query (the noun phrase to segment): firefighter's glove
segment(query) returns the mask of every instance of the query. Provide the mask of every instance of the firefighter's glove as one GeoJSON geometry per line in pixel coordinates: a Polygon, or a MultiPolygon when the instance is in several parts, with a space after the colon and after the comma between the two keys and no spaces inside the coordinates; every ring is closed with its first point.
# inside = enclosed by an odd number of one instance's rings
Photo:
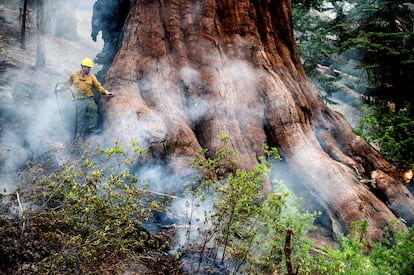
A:
{"type": "Polygon", "coordinates": [[[56,92],[63,92],[67,90],[68,88],[67,89],[66,85],[62,84],[60,84],[56,86],[56,92]]]}
{"type": "Polygon", "coordinates": [[[104,94],[109,97],[111,97],[115,95],[111,92],[107,90],[106,90],[104,94]]]}

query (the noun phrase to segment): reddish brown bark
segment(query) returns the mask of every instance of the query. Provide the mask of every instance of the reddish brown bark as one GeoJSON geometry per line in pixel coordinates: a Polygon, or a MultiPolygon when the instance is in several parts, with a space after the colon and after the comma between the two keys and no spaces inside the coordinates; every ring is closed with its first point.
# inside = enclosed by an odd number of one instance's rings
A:
{"type": "MultiPolygon", "coordinates": [[[[133,137],[138,138],[143,146],[148,146],[153,154],[164,159],[172,170],[178,173],[186,171],[201,147],[208,148],[212,153],[220,141],[220,133],[231,136],[230,146],[240,155],[240,167],[251,170],[258,164],[258,156],[263,155],[262,144],[267,143],[278,146],[286,161],[302,179],[301,183],[319,202],[331,220],[334,232],[346,232],[354,221],[367,220],[369,225],[368,237],[372,240],[378,240],[386,223],[401,217],[412,223],[414,219],[414,199],[401,183],[390,164],[372,147],[364,140],[355,134],[344,118],[327,107],[305,76],[296,47],[292,25],[290,1],[206,0],[202,1],[168,0],[153,1],[133,1],[125,27],[125,34],[122,46],[115,58],[106,78],[105,85],[118,94],[106,102],[106,137],[127,142],[133,137]]],[[[271,188],[265,185],[265,192],[271,188]]]]}

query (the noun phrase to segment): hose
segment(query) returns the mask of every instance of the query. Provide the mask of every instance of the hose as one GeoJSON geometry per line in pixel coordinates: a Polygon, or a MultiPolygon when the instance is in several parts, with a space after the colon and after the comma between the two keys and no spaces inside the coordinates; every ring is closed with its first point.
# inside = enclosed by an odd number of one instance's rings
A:
{"type": "Polygon", "coordinates": [[[64,85],[68,91],[69,90],[71,93],[72,97],[75,107],[75,116],[74,127],[73,140],[76,140],[76,135],[77,123],[78,119],[77,117],[78,113],[76,99],[75,101],[75,96],[73,91],[70,87],[66,87],[66,84],[64,83],[58,83],[60,82],[56,83],[54,91],[55,93],[56,102],[58,107],[59,114],[63,124],[65,123],[65,121],[62,112],[61,106],[59,101],[58,90],[58,86],[60,85],[64,85]]]}

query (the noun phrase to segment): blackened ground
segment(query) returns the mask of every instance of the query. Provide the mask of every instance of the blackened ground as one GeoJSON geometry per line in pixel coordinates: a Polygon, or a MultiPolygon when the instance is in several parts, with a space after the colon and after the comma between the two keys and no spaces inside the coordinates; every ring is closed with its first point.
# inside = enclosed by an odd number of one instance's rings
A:
{"type": "MultiPolygon", "coordinates": [[[[47,232],[48,226],[36,224],[36,218],[24,221],[21,219],[12,217],[8,214],[0,214],[0,274],[39,274],[38,265],[41,260],[51,255],[52,251],[58,251],[62,248],[60,240],[53,236],[58,236],[57,232],[47,232]]],[[[147,257],[138,263],[119,262],[117,266],[113,266],[114,270],[121,270],[135,274],[186,274],[183,270],[181,262],[174,259],[167,253],[160,254],[157,252],[152,253],[148,249],[147,257]]],[[[161,242],[170,242],[174,237],[174,232],[171,227],[162,231],[157,235],[153,235],[148,232],[148,243],[161,242]]],[[[60,270],[60,274],[66,274],[70,271],[60,270]]],[[[5,205],[1,205],[3,211],[5,205]]],[[[107,274],[116,274],[114,272],[107,274]]]]}

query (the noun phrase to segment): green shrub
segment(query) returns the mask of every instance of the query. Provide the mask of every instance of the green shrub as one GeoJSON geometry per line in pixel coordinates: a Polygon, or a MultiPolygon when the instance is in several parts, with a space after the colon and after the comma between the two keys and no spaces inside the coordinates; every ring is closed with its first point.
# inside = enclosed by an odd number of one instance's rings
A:
{"type": "Polygon", "coordinates": [[[22,174],[22,187],[31,187],[30,198],[32,205],[32,210],[26,213],[27,222],[41,231],[40,237],[47,247],[51,248],[49,255],[36,264],[38,272],[51,273],[100,273],[106,271],[117,271],[125,261],[140,262],[143,257],[147,257],[149,251],[153,254],[160,253],[168,249],[168,244],[154,237],[142,227],[143,222],[147,221],[154,211],[160,211],[164,209],[165,202],[159,199],[155,199],[148,190],[146,185],[140,183],[138,178],[129,172],[129,168],[144,151],[138,148],[138,144],[133,141],[132,145],[133,153],[128,153],[122,150],[118,142],[111,148],[102,151],[99,147],[92,151],[86,148],[76,152],[53,172],[45,170],[40,165],[35,165],[28,171],[22,174]]]}
{"type": "Polygon", "coordinates": [[[411,274],[414,269],[414,227],[409,227],[408,232],[400,231],[388,231],[391,233],[386,235],[382,242],[373,244],[373,248],[370,256],[373,266],[377,266],[378,274],[397,274],[395,275],[411,274]]]}
{"type": "Polygon", "coordinates": [[[412,227],[406,232],[388,227],[384,231],[389,233],[384,235],[382,241],[370,244],[366,241],[367,223],[364,221],[354,223],[352,232],[349,236],[339,235],[339,249],[326,248],[327,252],[318,256],[318,274],[348,274],[363,275],[390,274],[411,274],[414,267],[414,256],[412,252],[414,248],[414,231],[412,227]]]}
{"type": "MultiPolygon", "coordinates": [[[[222,136],[222,146],[218,147],[214,158],[196,159],[195,166],[202,176],[190,185],[189,192],[194,199],[193,203],[188,203],[191,212],[210,204],[210,209],[204,211],[203,220],[198,221],[191,215],[188,222],[189,226],[198,226],[197,236],[189,236],[195,233],[187,229],[187,242],[182,249],[192,256],[192,264],[188,268],[190,273],[214,273],[218,267],[232,274],[264,274],[286,270],[284,250],[285,235],[288,228],[292,229],[294,233],[292,244],[294,250],[292,262],[302,270],[311,270],[313,262],[309,252],[311,244],[305,233],[311,228],[315,214],[304,212],[298,207],[298,202],[290,192],[279,182],[274,182],[274,191],[265,197],[261,189],[270,172],[271,167],[264,157],[260,157],[260,162],[254,171],[245,171],[237,168],[237,155],[226,146],[229,139],[227,136],[222,136]]],[[[280,158],[275,149],[265,148],[273,157],[280,158]]]]}

